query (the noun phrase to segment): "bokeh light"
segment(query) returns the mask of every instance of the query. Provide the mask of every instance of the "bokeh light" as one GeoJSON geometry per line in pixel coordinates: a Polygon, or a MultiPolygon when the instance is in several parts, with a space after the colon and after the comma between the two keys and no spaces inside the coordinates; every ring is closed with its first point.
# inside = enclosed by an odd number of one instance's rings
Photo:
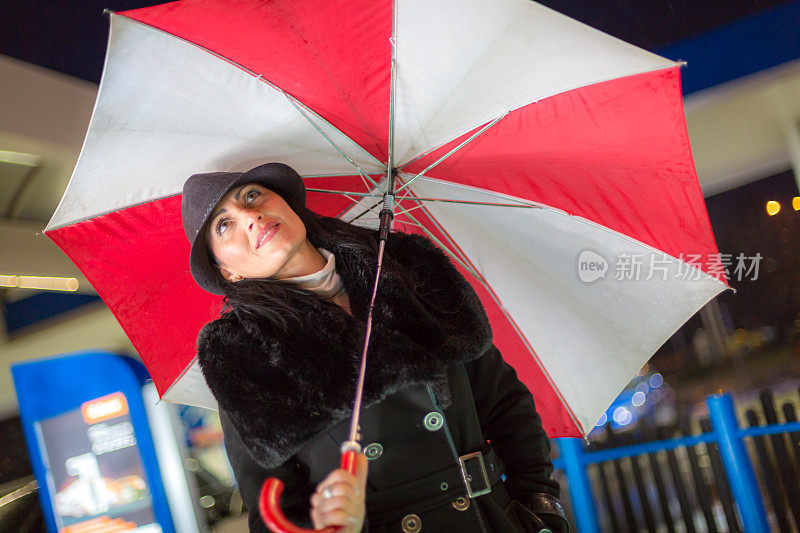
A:
{"type": "Polygon", "coordinates": [[[767,213],[771,216],[775,215],[779,212],[781,207],[779,202],[771,200],[767,202],[766,207],[767,213]]]}
{"type": "Polygon", "coordinates": [[[613,416],[613,420],[618,424],[623,426],[629,424],[633,418],[630,410],[625,407],[619,407],[614,410],[613,416]]]}
{"type": "Polygon", "coordinates": [[[631,402],[633,406],[638,407],[644,404],[646,399],[646,395],[642,392],[640,391],[636,391],[632,397],[631,402]]]}

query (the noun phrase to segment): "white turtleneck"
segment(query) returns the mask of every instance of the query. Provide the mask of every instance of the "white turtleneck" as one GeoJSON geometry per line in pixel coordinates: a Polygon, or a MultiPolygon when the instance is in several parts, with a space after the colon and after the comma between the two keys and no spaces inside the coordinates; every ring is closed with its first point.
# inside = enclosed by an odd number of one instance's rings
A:
{"type": "Polygon", "coordinates": [[[343,282],[335,269],[335,255],[322,247],[317,249],[327,261],[326,265],[322,269],[317,272],[307,275],[289,278],[285,278],[281,281],[287,281],[296,283],[305,289],[315,292],[325,299],[331,300],[342,307],[349,313],[349,300],[343,282]]]}

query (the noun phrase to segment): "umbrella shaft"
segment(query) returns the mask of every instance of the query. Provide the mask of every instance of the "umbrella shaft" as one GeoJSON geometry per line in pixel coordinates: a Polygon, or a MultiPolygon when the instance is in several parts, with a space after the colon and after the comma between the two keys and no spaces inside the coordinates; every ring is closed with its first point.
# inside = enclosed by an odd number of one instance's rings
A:
{"type": "Polygon", "coordinates": [[[354,405],[349,434],[349,442],[358,442],[358,427],[360,416],[362,396],[366,369],[367,353],[371,331],[373,306],[377,291],[378,281],[380,275],[384,248],[385,248],[385,240],[381,239],[379,245],[376,276],[368,312],[367,320],[366,324],[365,337],[355,395],[354,405]]]}
{"type": "Polygon", "coordinates": [[[394,202],[393,188],[394,184],[394,175],[390,174],[390,192],[384,197],[384,206],[380,215],[380,224],[378,253],[375,279],[368,310],[364,342],[355,394],[354,403],[348,440],[352,443],[358,442],[358,430],[366,369],[367,354],[371,332],[373,308],[379,282],[385,245],[392,226],[394,202]]]}

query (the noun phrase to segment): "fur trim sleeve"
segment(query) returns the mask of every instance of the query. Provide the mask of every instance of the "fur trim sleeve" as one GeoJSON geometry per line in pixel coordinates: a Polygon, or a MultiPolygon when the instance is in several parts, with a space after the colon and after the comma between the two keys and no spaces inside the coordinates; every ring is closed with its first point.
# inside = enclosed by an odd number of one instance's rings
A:
{"type": "Polygon", "coordinates": [[[278,466],[297,449],[297,443],[306,435],[298,435],[295,426],[281,422],[293,418],[293,405],[303,401],[304,391],[295,389],[297,383],[288,383],[279,363],[280,346],[254,331],[254,324],[231,317],[223,317],[204,326],[198,337],[198,360],[207,382],[218,402],[220,409],[225,411],[245,444],[258,461],[268,467],[278,466]]]}

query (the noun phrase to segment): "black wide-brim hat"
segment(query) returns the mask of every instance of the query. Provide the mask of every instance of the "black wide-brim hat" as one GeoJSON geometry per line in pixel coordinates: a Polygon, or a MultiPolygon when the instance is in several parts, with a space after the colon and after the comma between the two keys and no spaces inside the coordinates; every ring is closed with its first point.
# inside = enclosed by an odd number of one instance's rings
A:
{"type": "Polygon", "coordinates": [[[205,236],[206,225],[213,210],[225,194],[238,185],[254,182],[278,193],[286,200],[291,200],[296,205],[305,206],[306,194],[305,186],[299,174],[290,166],[280,163],[266,163],[245,172],[221,172],[194,174],[184,183],[181,207],[182,220],[185,233],[191,245],[190,260],[191,273],[198,285],[208,292],[223,295],[223,280],[216,266],[211,263],[205,236]]]}

